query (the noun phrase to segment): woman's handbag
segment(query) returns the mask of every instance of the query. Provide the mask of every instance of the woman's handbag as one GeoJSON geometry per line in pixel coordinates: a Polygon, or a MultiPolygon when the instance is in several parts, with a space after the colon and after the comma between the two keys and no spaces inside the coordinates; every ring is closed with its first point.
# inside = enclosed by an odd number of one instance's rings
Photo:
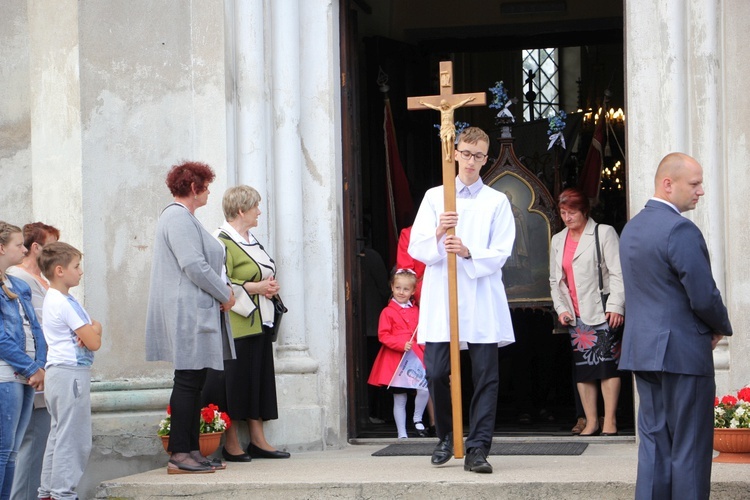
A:
{"type": "Polygon", "coordinates": [[[281,320],[283,316],[288,310],[278,294],[269,299],[272,301],[274,309],[274,322],[272,328],[263,324],[263,332],[271,336],[271,341],[276,343],[281,320]]]}

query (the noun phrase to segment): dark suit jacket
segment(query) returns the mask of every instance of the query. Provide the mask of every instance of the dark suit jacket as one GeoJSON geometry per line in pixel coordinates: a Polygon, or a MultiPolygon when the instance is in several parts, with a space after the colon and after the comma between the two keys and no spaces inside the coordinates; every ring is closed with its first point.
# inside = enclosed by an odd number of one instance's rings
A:
{"type": "Polygon", "coordinates": [[[650,199],[642,211],[629,221],[621,235],[620,254],[625,290],[626,309],[628,313],[622,344],[622,352],[619,367],[624,370],[654,371],[703,376],[714,376],[714,369],[710,334],[732,335],[732,329],[727,312],[712,275],[707,247],[701,232],[695,224],[664,203],[650,199]]]}

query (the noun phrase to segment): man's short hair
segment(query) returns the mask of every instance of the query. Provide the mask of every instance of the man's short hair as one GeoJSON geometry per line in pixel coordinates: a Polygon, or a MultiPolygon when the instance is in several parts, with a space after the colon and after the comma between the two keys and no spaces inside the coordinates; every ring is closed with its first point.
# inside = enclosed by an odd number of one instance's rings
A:
{"type": "Polygon", "coordinates": [[[82,258],[83,254],[73,246],[63,242],[53,242],[43,246],[41,253],[37,258],[37,262],[40,269],[47,279],[52,280],[55,268],[59,265],[65,268],[72,262],[74,258],[82,258]]]}
{"type": "Polygon", "coordinates": [[[225,218],[228,222],[234,220],[239,214],[240,209],[245,212],[256,206],[261,201],[261,197],[257,190],[250,186],[246,185],[240,185],[227,189],[223,197],[222,206],[225,218]]]}
{"type": "Polygon", "coordinates": [[[484,141],[488,144],[490,143],[489,136],[481,129],[477,127],[468,127],[462,131],[458,138],[457,143],[463,142],[469,144],[475,144],[480,141],[484,141]]]}

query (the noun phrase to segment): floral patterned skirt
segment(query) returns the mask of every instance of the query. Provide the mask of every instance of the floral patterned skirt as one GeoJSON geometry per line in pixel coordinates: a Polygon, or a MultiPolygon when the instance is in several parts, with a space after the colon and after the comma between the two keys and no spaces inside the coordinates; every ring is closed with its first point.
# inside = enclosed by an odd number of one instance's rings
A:
{"type": "Polygon", "coordinates": [[[621,330],[612,331],[607,323],[591,326],[582,322],[580,318],[576,318],[576,327],[569,327],[573,352],[573,359],[575,366],[576,382],[586,382],[595,380],[606,379],[619,376],[618,367],[621,349],[621,330]]]}

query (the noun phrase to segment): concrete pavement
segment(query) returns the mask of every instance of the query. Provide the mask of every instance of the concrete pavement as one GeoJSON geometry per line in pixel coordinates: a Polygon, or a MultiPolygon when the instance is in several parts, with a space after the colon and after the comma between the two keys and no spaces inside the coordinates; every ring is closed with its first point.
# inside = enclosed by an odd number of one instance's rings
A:
{"type": "MultiPolygon", "coordinates": [[[[297,453],[287,460],[254,460],[248,464],[229,463],[227,469],[210,474],[167,475],[166,467],[102,483],[97,491],[97,498],[126,498],[153,499],[183,497],[197,499],[238,498],[293,499],[372,499],[387,498],[430,499],[447,498],[498,499],[632,499],[634,494],[637,450],[633,438],[588,438],[589,446],[581,456],[489,456],[494,474],[478,474],[463,471],[463,460],[452,460],[442,467],[431,467],[428,457],[371,457],[372,453],[393,442],[389,440],[347,446],[343,449],[297,453]]],[[[750,499],[750,468],[746,465],[714,464],[712,478],[712,499],[750,499]]],[[[523,442],[523,438],[507,439],[496,438],[494,442],[523,442]]],[[[548,438],[552,441],[563,438],[548,438]]]]}

